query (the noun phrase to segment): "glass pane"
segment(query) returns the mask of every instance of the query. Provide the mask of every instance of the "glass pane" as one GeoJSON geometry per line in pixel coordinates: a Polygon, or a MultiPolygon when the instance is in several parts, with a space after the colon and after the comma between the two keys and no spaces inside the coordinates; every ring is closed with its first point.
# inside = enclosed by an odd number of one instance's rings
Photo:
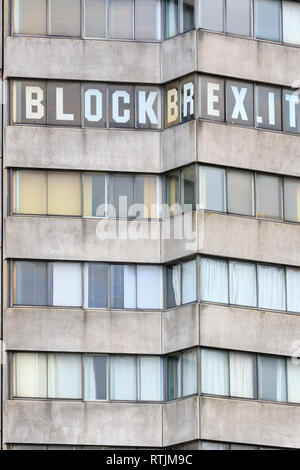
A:
{"type": "Polygon", "coordinates": [[[180,174],[179,172],[175,172],[166,176],[166,188],[167,196],[166,194],[167,203],[169,207],[169,214],[171,217],[180,212],[181,212],[180,201],[180,174]]]}
{"type": "Polygon", "coordinates": [[[134,177],[131,175],[119,175],[115,174],[110,177],[110,207],[110,216],[113,217],[115,212],[115,217],[126,218],[129,216],[129,208],[133,205],[134,199],[134,177]]]}
{"type": "Polygon", "coordinates": [[[110,265],[110,296],[111,308],[136,308],[136,269],[135,265],[110,265]]]}
{"type": "Polygon", "coordinates": [[[191,395],[197,393],[197,350],[191,350],[189,351],[184,351],[182,356],[183,366],[183,396],[191,395]]]}
{"type": "Polygon", "coordinates": [[[197,279],[196,264],[196,260],[194,259],[182,263],[182,304],[190,302],[196,301],[197,297],[197,279]]]}
{"type": "Polygon", "coordinates": [[[88,275],[88,285],[84,292],[88,292],[88,307],[93,308],[107,308],[108,304],[108,268],[107,264],[97,263],[87,263],[88,275]]]}
{"type": "Polygon", "coordinates": [[[77,82],[53,81],[52,80],[47,82],[47,124],[55,125],[74,126],[81,126],[81,85],[77,82]]]}
{"type": "Polygon", "coordinates": [[[257,174],[256,177],[256,205],[257,217],[264,218],[278,219],[281,220],[282,218],[282,181],[281,177],[265,175],[263,174],[257,174]]]}
{"type": "Polygon", "coordinates": [[[109,36],[112,38],[129,39],[133,39],[133,0],[109,0],[109,36]]]}
{"type": "Polygon", "coordinates": [[[287,361],[287,369],[288,397],[288,401],[291,402],[296,403],[300,403],[300,366],[299,359],[293,358],[288,358],[287,361]]]}
{"type": "Polygon", "coordinates": [[[226,351],[210,349],[201,349],[201,373],[202,393],[212,394],[216,395],[229,396],[229,363],[228,352],[226,351]]]}
{"type": "Polygon", "coordinates": [[[54,35],[75,36],[80,36],[81,31],[80,24],[80,0],[50,0],[50,34],[54,35]]]}
{"type": "Polygon", "coordinates": [[[165,0],[165,39],[167,39],[172,37],[178,34],[178,0],[165,0]]]}
{"type": "Polygon", "coordinates": [[[226,10],[227,32],[241,35],[250,36],[251,34],[251,0],[227,0],[226,6],[226,10]]]}
{"type": "Polygon", "coordinates": [[[279,358],[271,356],[259,356],[259,399],[271,401],[281,401],[285,402],[287,400],[286,393],[287,384],[286,371],[286,365],[285,358],[279,358]]]}
{"type": "Polygon", "coordinates": [[[182,14],[181,12],[182,20],[181,31],[179,32],[184,32],[192,30],[194,27],[195,22],[194,21],[194,0],[182,0],[182,14]]]}
{"type": "Polygon", "coordinates": [[[67,306],[82,307],[82,267],[81,263],[59,262],[52,263],[52,276],[53,296],[52,305],[57,306],[67,306]]]}
{"type": "Polygon", "coordinates": [[[242,352],[230,352],[230,392],[231,396],[235,397],[250,398],[256,398],[256,358],[255,354],[246,353],[242,352]]]}
{"type": "Polygon", "coordinates": [[[162,92],[161,88],[153,86],[144,86],[135,86],[136,106],[136,121],[135,125],[137,129],[138,128],[151,129],[149,128],[157,129],[161,129],[161,119],[162,115],[161,110],[161,106],[162,92]]]}
{"type": "Polygon", "coordinates": [[[151,265],[137,265],[137,308],[148,309],[162,309],[162,288],[161,269],[159,266],[151,265]]]}
{"type": "Polygon", "coordinates": [[[187,212],[195,210],[195,168],[193,165],[182,170],[181,190],[182,190],[181,200],[183,205],[183,212],[187,212]]]}
{"type": "Polygon", "coordinates": [[[300,179],[284,177],[284,220],[300,222],[300,179]]]}
{"type": "Polygon", "coordinates": [[[84,216],[91,217],[105,217],[106,190],[106,175],[103,173],[84,173],[84,216]]]}
{"type": "Polygon", "coordinates": [[[205,166],[200,166],[200,204],[201,208],[210,210],[214,210],[224,212],[226,211],[226,189],[225,170],[220,168],[205,166]]]}
{"type": "Polygon", "coordinates": [[[254,216],[254,177],[253,173],[248,172],[244,171],[234,170],[227,170],[227,196],[228,212],[230,213],[247,215],[254,216]]]}
{"type": "Polygon", "coordinates": [[[138,0],[135,4],[135,40],[161,40],[161,13],[160,0],[138,0]]]}
{"type": "Polygon", "coordinates": [[[81,216],[82,213],[81,208],[81,172],[74,173],[60,172],[48,172],[48,215],[58,215],[81,216]]]}
{"type": "Polygon", "coordinates": [[[133,356],[111,356],[110,367],[110,391],[112,400],[136,400],[136,358],[133,356]]]}
{"type": "Polygon", "coordinates": [[[210,258],[201,257],[201,297],[203,301],[208,301],[224,303],[228,303],[228,265],[227,261],[210,258]]]}
{"type": "Polygon", "coordinates": [[[47,398],[47,356],[43,353],[14,353],[14,370],[13,397],[32,398],[47,398]]]}
{"type": "Polygon", "coordinates": [[[16,171],[14,175],[14,189],[13,212],[23,214],[47,214],[47,199],[46,190],[47,186],[46,181],[46,172],[34,171],[16,171]]]}
{"type": "Polygon", "coordinates": [[[200,118],[208,119],[223,122],[225,119],[225,106],[224,102],[225,90],[225,80],[212,77],[199,76],[198,79],[199,92],[200,118]]]}
{"type": "Polygon", "coordinates": [[[107,93],[108,85],[101,83],[94,84],[96,83],[89,83],[84,83],[81,85],[83,94],[83,100],[82,108],[85,110],[81,113],[84,114],[83,119],[83,127],[102,128],[107,128],[107,93]]]}
{"type": "Polygon", "coordinates": [[[48,398],[61,398],[78,399],[82,398],[82,375],[81,354],[59,353],[48,353],[48,398]]]}
{"type": "Polygon", "coordinates": [[[258,265],[258,280],[259,302],[259,307],[271,309],[286,310],[285,289],[285,275],[284,268],[274,266],[262,265],[258,265]]]}
{"type": "Polygon", "coordinates": [[[179,123],[180,118],[179,113],[179,82],[174,82],[164,87],[165,113],[165,128],[173,126],[179,123]]]}
{"type": "Polygon", "coordinates": [[[223,16],[224,14],[224,0],[200,0],[199,11],[199,24],[200,28],[223,32],[224,30],[224,24],[223,26],[224,20],[223,16]]]}
{"type": "Polygon", "coordinates": [[[175,264],[173,265],[167,265],[166,268],[166,308],[172,308],[181,304],[181,264],[175,264]]]}
{"type": "Polygon", "coordinates": [[[44,35],[46,35],[46,0],[14,0],[14,33],[44,35]]]}
{"type": "Polygon", "coordinates": [[[167,357],[167,400],[173,400],[179,398],[181,395],[181,354],[175,354],[167,357]]]}
{"type": "Polygon", "coordinates": [[[45,124],[46,122],[45,100],[46,94],[46,82],[39,80],[34,81],[32,80],[13,80],[12,87],[12,123],[37,124],[45,124]]]}
{"type": "Polygon", "coordinates": [[[300,312],[300,269],[294,268],[286,268],[286,274],[287,296],[287,310],[291,312],[300,312]]]}
{"type": "Polygon", "coordinates": [[[240,125],[249,126],[253,127],[254,123],[254,112],[253,93],[254,85],[250,83],[226,80],[226,122],[240,125]]]}
{"type": "Polygon", "coordinates": [[[289,89],[282,89],[282,103],[283,127],[283,131],[287,132],[296,133],[300,134],[300,104],[299,97],[297,91],[293,91],[289,89]]]}
{"type": "Polygon", "coordinates": [[[281,0],[255,0],[255,7],[256,29],[256,37],[258,38],[271,40],[276,41],[281,41],[281,0]]]}
{"type": "Polygon", "coordinates": [[[85,37],[106,38],[106,0],[85,0],[85,37]]]}
{"type": "Polygon", "coordinates": [[[255,122],[256,127],[261,128],[278,130],[282,130],[281,107],[281,89],[277,87],[271,87],[267,86],[255,85],[255,92],[256,124],[255,122]]]}
{"type": "Polygon", "coordinates": [[[107,400],[107,383],[106,356],[97,355],[95,356],[86,356],[84,362],[84,378],[85,392],[84,396],[85,400],[107,400]]]}
{"type": "Polygon", "coordinates": [[[257,286],[256,269],[256,265],[252,263],[247,263],[235,261],[229,261],[229,275],[230,297],[230,303],[234,305],[239,305],[257,307],[257,286]]]}
{"type": "Polygon", "coordinates": [[[135,176],[135,194],[134,198],[135,210],[130,214],[137,217],[146,218],[154,218],[158,217],[157,206],[157,199],[156,176],[135,176]]]}
{"type": "Polygon", "coordinates": [[[163,399],[162,388],[163,377],[162,370],[162,361],[160,357],[152,356],[140,356],[139,360],[140,368],[140,400],[158,401],[163,399]]]}
{"type": "Polygon", "coordinates": [[[47,305],[47,266],[45,262],[23,261],[16,261],[14,264],[13,283],[14,287],[14,303],[18,305],[47,305]]]}
{"type": "Polygon", "coordinates": [[[300,4],[295,1],[287,1],[283,0],[283,41],[287,43],[296,44],[300,44],[300,30],[299,26],[300,22],[300,4]]]}

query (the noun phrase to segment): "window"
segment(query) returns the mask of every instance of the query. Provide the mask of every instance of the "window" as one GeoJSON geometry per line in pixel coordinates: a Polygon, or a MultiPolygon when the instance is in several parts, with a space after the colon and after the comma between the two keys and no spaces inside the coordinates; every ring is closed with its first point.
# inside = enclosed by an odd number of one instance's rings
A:
{"type": "Polygon", "coordinates": [[[214,167],[204,166],[200,166],[200,207],[204,209],[226,212],[226,189],[225,174],[225,170],[220,168],[214,167]]]}
{"type": "Polygon", "coordinates": [[[107,357],[103,355],[87,355],[84,359],[84,380],[85,390],[84,394],[85,400],[107,400],[107,357]]]}
{"type": "Polygon", "coordinates": [[[49,264],[52,268],[52,287],[53,297],[52,302],[50,299],[50,305],[59,306],[70,306],[78,307],[82,306],[82,270],[81,263],[61,262],[56,262],[49,264]]]}
{"type": "Polygon", "coordinates": [[[106,38],[107,33],[106,32],[106,0],[84,0],[85,25],[85,36],[93,38],[106,38]]]}
{"type": "Polygon", "coordinates": [[[166,176],[166,200],[168,205],[169,213],[171,217],[181,212],[189,212],[195,210],[195,166],[189,166],[180,171],[176,171],[171,173],[166,176]]]}
{"type": "Polygon", "coordinates": [[[136,389],[136,356],[111,356],[110,375],[110,391],[112,400],[137,400],[136,389]]]}
{"type": "Polygon", "coordinates": [[[78,399],[82,398],[82,378],[81,374],[82,370],[81,361],[81,354],[59,353],[50,353],[48,356],[48,398],[59,398],[78,399]]]}
{"type": "Polygon", "coordinates": [[[196,301],[197,297],[197,275],[196,260],[194,259],[192,260],[186,261],[182,263],[182,304],[191,302],[196,301]]]}
{"type": "Polygon", "coordinates": [[[254,85],[251,83],[227,80],[226,83],[226,122],[234,124],[253,127],[254,123],[253,96],[254,85]]]}
{"type": "Polygon", "coordinates": [[[161,11],[160,0],[140,0],[135,3],[135,40],[161,40],[161,11]]]}
{"type": "Polygon", "coordinates": [[[109,33],[111,38],[126,39],[133,39],[133,26],[134,28],[133,19],[133,6],[134,8],[133,0],[109,0],[109,33]]]}
{"type": "Polygon", "coordinates": [[[280,221],[282,218],[282,181],[280,177],[261,174],[256,174],[256,191],[257,189],[256,206],[257,216],[261,218],[279,219],[280,221]]]}
{"type": "Polygon", "coordinates": [[[87,263],[85,266],[85,286],[86,298],[87,306],[91,308],[108,308],[108,265],[103,263],[87,263]]]}
{"type": "Polygon", "coordinates": [[[287,1],[283,0],[283,41],[287,43],[296,44],[300,44],[300,31],[299,27],[300,21],[300,4],[295,1],[287,1]]]}
{"type": "Polygon", "coordinates": [[[46,172],[23,170],[19,170],[14,173],[14,189],[13,212],[20,214],[47,214],[47,176],[46,172]]]}
{"type": "Polygon", "coordinates": [[[14,353],[14,360],[13,367],[14,371],[13,384],[13,397],[32,398],[47,398],[47,355],[43,353],[14,353]]]}
{"type": "Polygon", "coordinates": [[[146,401],[159,401],[163,400],[163,362],[160,357],[152,356],[139,356],[139,399],[146,401]]]}
{"type": "Polygon", "coordinates": [[[104,217],[106,214],[106,175],[103,173],[84,173],[84,215],[87,217],[104,217]]]}
{"type": "Polygon", "coordinates": [[[183,212],[187,212],[195,210],[195,166],[189,166],[182,170],[181,175],[182,180],[181,183],[181,192],[182,192],[181,196],[182,208],[183,212]]]}
{"type": "Polygon", "coordinates": [[[220,259],[207,258],[203,257],[201,259],[201,297],[203,301],[209,301],[223,303],[228,303],[228,262],[220,259]]]}
{"type": "Polygon", "coordinates": [[[228,213],[239,214],[254,216],[254,177],[252,173],[245,171],[227,169],[227,197],[228,213]]]}
{"type": "Polygon", "coordinates": [[[229,363],[228,352],[226,351],[210,349],[202,349],[201,354],[201,371],[202,393],[212,394],[216,395],[229,396],[229,363]]]}
{"type": "Polygon", "coordinates": [[[287,400],[286,391],[286,363],[284,358],[269,356],[259,355],[259,399],[263,400],[274,401],[281,401],[285,402],[287,400]]]}
{"type": "Polygon", "coordinates": [[[165,0],[164,5],[165,3],[165,39],[171,38],[172,37],[178,34],[178,0],[165,0]]]}
{"type": "Polygon", "coordinates": [[[299,359],[293,358],[288,358],[287,361],[287,374],[288,396],[288,401],[291,402],[296,403],[300,403],[300,368],[299,359]]]}
{"type": "Polygon", "coordinates": [[[259,128],[269,129],[280,130],[282,129],[281,108],[281,89],[277,87],[265,86],[259,85],[255,85],[255,101],[256,117],[256,121],[255,125],[259,128]]]}
{"type": "Polygon", "coordinates": [[[257,307],[257,294],[256,265],[252,263],[248,263],[236,261],[229,261],[229,275],[230,297],[230,303],[235,305],[239,305],[257,307]]]}
{"type": "Polygon", "coordinates": [[[226,0],[226,31],[229,33],[239,34],[240,35],[251,36],[251,0],[226,0]]]}
{"type": "Polygon", "coordinates": [[[17,305],[47,305],[47,263],[43,262],[27,261],[17,261],[14,263],[13,276],[13,282],[14,298],[13,303],[17,305]]]}
{"type": "Polygon", "coordinates": [[[180,353],[174,354],[167,357],[167,400],[173,400],[179,398],[181,395],[181,364],[182,358],[180,353]]]}
{"type": "Polygon", "coordinates": [[[46,35],[46,9],[47,5],[46,0],[14,0],[14,20],[13,29],[14,33],[21,34],[27,34],[46,35]]]}
{"type": "Polygon", "coordinates": [[[282,89],[282,104],[283,126],[283,131],[293,133],[300,133],[300,108],[297,93],[289,89],[282,89]]]}
{"type": "Polygon", "coordinates": [[[162,274],[160,266],[150,265],[137,265],[137,308],[146,309],[162,309],[162,274]]]}
{"type": "Polygon", "coordinates": [[[189,350],[183,352],[182,357],[182,373],[183,381],[182,379],[183,385],[182,383],[183,389],[182,393],[184,397],[185,396],[196,394],[198,389],[197,382],[197,350],[189,350]]]}
{"type": "Polygon", "coordinates": [[[144,218],[158,218],[157,202],[158,203],[157,199],[156,176],[150,176],[138,175],[135,176],[134,197],[135,210],[132,213],[133,216],[144,218]]]}
{"type": "Polygon", "coordinates": [[[50,34],[54,35],[75,36],[80,36],[80,0],[50,0],[50,34]]]}
{"type": "Polygon", "coordinates": [[[114,174],[110,180],[110,203],[111,217],[113,217],[115,212],[115,217],[122,218],[126,218],[130,215],[129,208],[133,205],[134,199],[134,175],[122,175],[114,174]]]}
{"type": "Polygon", "coordinates": [[[224,31],[224,0],[200,0],[199,11],[199,24],[200,28],[217,31],[224,31]]]}
{"type": "Polygon", "coordinates": [[[255,25],[256,31],[256,37],[261,39],[265,39],[275,41],[282,41],[281,28],[282,28],[281,23],[282,23],[281,16],[281,0],[255,0],[255,17],[256,21],[255,25]]]}
{"type": "Polygon", "coordinates": [[[194,19],[194,0],[181,0],[181,23],[180,32],[185,32],[193,29],[195,24],[194,19]]]}
{"type": "Polygon", "coordinates": [[[287,299],[287,310],[291,312],[300,312],[300,269],[294,268],[286,268],[286,277],[287,299]]]}
{"type": "Polygon", "coordinates": [[[181,304],[181,266],[179,262],[178,264],[168,265],[166,267],[166,307],[171,308],[175,307],[181,304]]]}
{"type": "Polygon", "coordinates": [[[285,295],[286,297],[285,288],[285,277],[284,268],[274,266],[262,265],[258,265],[258,280],[259,302],[259,307],[263,308],[272,309],[285,310],[286,306],[285,295]]]}
{"type": "Polygon", "coordinates": [[[251,398],[256,398],[256,358],[255,354],[240,352],[229,352],[230,362],[230,395],[234,397],[251,398]]]}
{"type": "Polygon", "coordinates": [[[166,187],[167,195],[166,199],[169,207],[169,214],[171,217],[179,213],[181,209],[180,206],[180,173],[181,172],[177,171],[167,175],[166,187]]]}
{"type": "Polygon", "coordinates": [[[136,265],[110,265],[110,304],[111,308],[136,308],[136,265]]]}
{"type": "Polygon", "coordinates": [[[81,216],[82,212],[81,207],[81,176],[79,172],[75,173],[57,172],[48,172],[48,215],[60,215],[81,216]]]}
{"type": "Polygon", "coordinates": [[[300,222],[300,179],[285,177],[284,180],[284,219],[289,221],[300,222]]]}
{"type": "MultiPolygon", "coordinates": [[[[77,82],[57,81],[51,80],[47,82],[47,125],[56,125],[81,126],[81,84],[77,82]]],[[[27,118],[25,122],[28,122],[27,118]]]]}
{"type": "Polygon", "coordinates": [[[199,94],[199,98],[200,118],[207,119],[215,121],[223,122],[225,118],[225,105],[224,101],[225,93],[225,81],[226,80],[212,77],[207,77],[200,75],[198,78],[199,94]]]}

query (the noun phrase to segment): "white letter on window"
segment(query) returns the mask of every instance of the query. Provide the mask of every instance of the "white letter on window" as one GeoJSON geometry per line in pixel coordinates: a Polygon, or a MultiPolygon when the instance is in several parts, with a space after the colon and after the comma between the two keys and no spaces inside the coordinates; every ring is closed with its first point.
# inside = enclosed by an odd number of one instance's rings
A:
{"type": "Polygon", "coordinates": [[[189,114],[192,115],[194,114],[194,86],[193,82],[188,82],[190,83],[185,83],[183,89],[183,117],[186,117],[188,114],[188,104],[189,104],[190,112],[189,114]]]}
{"type": "Polygon", "coordinates": [[[220,117],[220,110],[214,109],[214,103],[219,103],[219,96],[214,94],[215,91],[219,92],[220,90],[220,85],[215,83],[208,83],[207,86],[207,114],[212,116],[219,117],[220,117]]]}
{"type": "Polygon", "coordinates": [[[146,98],[146,92],[144,91],[139,91],[139,124],[145,124],[146,122],[146,114],[147,114],[151,124],[158,124],[158,120],[154,112],[153,107],[154,102],[157,97],[158,93],[159,92],[153,91],[150,92],[147,99],[146,98]]]}
{"type": "Polygon", "coordinates": [[[63,120],[70,121],[74,120],[74,114],[64,114],[63,109],[63,88],[59,87],[58,87],[56,89],[56,119],[59,120],[63,120]]]}
{"type": "Polygon", "coordinates": [[[128,109],[124,111],[123,116],[119,114],[119,99],[122,98],[125,104],[129,104],[130,102],[130,96],[128,92],[122,90],[118,90],[113,93],[112,98],[112,116],[115,122],[120,123],[125,123],[129,121],[130,119],[130,112],[128,109]]]}
{"type": "Polygon", "coordinates": [[[239,114],[241,115],[241,119],[244,120],[248,120],[247,114],[244,105],[244,100],[246,96],[247,92],[247,88],[242,88],[240,92],[240,94],[237,87],[235,86],[231,86],[232,90],[234,96],[236,101],[232,116],[233,119],[238,119],[239,114]]]}
{"type": "Polygon", "coordinates": [[[41,103],[44,98],[44,94],[43,91],[40,87],[34,86],[27,86],[25,87],[26,91],[26,119],[40,119],[44,117],[44,105],[41,103]],[[35,109],[37,110],[33,110],[33,107],[37,108],[35,109]],[[33,95],[37,95],[34,98],[33,95]]]}
{"type": "Polygon", "coordinates": [[[176,88],[167,91],[167,115],[168,119],[167,120],[168,124],[178,120],[178,92],[176,88]]]}
{"type": "Polygon", "coordinates": [[[99,90],[95,89],[90,89],[85,92],[85,117],[88,121],[93,122],[97,122],[101,120],[102,118],[102,94],[99,90]],[[95,107],[96,109],[95,115],[91,113],[91,101],[92,97],[95,97],[96,105],[95,107]]]}
{"type": "Polygon", "coordinates": [[[289,115],[290,127],[296,128],[296,105],[298,102],[298,97],[294,95],[286,95],[285,99],[289,102],[289,115]]]}

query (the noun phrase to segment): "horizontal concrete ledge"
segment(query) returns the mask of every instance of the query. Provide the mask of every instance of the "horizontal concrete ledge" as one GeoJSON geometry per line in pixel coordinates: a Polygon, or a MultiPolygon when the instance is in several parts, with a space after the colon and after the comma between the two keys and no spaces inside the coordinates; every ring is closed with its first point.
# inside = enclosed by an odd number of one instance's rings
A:
{"type": "Polygon", "coordinates": [[[243,400],[202,397],[200,400],[200,438],[206,440],[260,445],[265,446],[296,448],[300,448],[300,407],[283,404],[265,403],[243,400]]]}

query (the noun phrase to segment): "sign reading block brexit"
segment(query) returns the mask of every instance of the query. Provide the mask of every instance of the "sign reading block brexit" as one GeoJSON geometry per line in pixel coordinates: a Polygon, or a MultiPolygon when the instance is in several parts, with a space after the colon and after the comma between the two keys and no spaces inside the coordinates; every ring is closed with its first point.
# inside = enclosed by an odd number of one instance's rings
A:
{"type": "Polygon", "coordinates": [[[12,80],[12,123],[21,124],[54,125],[102,128],[122,128],[155,129],[167,128],[190,120],[199,118],[246,126],[296,133],[300,133],[300,102],[297,91],[280,87],[194,74],[163,86],[110,84],[98,83],[31,80],[12,80]]]}

